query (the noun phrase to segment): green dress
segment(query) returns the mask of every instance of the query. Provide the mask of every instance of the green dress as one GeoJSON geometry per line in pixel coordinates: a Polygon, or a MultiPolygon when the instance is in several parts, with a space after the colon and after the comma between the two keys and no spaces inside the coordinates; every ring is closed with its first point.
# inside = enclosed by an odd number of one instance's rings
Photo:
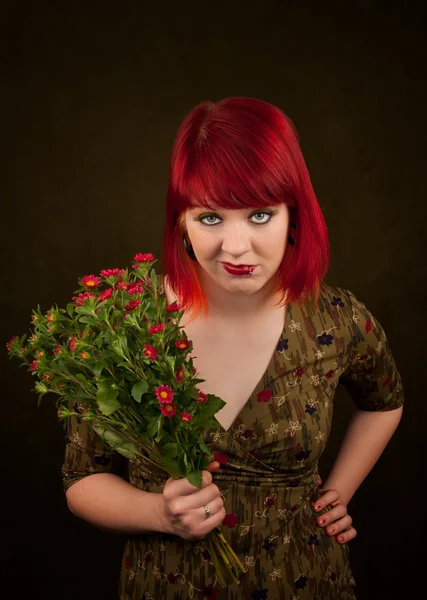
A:
{"type": "MultiPolygon", "coordinates": [[[[189,542],[180,537],[161,533],[130,536],[125,546],[120,571],[118,597],[122,600],[184,600],[191,598],[226,600],[273,600],[354,599],[356,584],[350,568],[348,545],[339,543],[316,523],[319,514],[331,509],[330,505],[317,514],[309,501],[320,496],[317,483],[319,459],[327,443],[331,426],[335,389],[339,383],[345,386],[360,410],[383,411],[396,409],[404,403],[401,378],[395,364],[384,330],[365,305],[348,290],[328,285],[324,281],[316,309],[309,300],[302,306],[289,303],[285,325],[267,369],[228,431],[220,427],[206,433],[205,440],[222,464],[213,474],[213,481],[220,489],[226,511],[221,529],[244,565],[245,571],[239,584],[231,584],[226,590],[218,584],[208,550],[204,548],[204,540],[189,542]]],[[[97,472],[126,473],[125,477],[132,485],[148,492],[161,493],[168,476],[161,471],[155,472],[138,462],[130,462],[116,453],[106,451],[100,443],[89,435],[85,424],[73,421],[68,432],[64,464],[62,470],[65,490],[81,478],[97,472]]]]}

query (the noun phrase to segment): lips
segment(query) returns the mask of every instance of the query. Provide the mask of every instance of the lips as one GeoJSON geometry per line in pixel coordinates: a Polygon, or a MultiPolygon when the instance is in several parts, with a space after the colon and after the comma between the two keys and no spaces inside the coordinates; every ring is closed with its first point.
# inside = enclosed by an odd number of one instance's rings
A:
{"type": "Polygon", "coordinates": [[[245,268],[254,267],[255,265],[240,264],[238,265],[230,264],[232,263],[223,262],[223,264],[228,266],[232,268],[245,268]]]}

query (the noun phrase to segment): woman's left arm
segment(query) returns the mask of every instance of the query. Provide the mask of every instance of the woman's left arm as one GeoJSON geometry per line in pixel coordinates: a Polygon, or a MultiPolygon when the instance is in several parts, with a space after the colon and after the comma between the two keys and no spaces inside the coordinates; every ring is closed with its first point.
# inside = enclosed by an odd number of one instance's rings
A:
{"type": "Polygon", "coordinates": [[[375,412],[371,411],[357,410],[348,427],[335,462],[327,478],[322,486],[323,490],[335,490],[339,493],[340,503],[347,506],[354,494],[377,462],[398,426],[403,412],[403,407],[391,410],[375,412]]]}

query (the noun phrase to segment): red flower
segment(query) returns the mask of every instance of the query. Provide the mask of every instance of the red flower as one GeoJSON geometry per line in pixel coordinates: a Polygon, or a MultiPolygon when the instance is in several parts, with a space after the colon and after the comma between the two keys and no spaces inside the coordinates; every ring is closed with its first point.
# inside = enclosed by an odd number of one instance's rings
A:
{"type": "Polygon", "coordinates": [[[92,274],[88,276],[84,276],[81,281],[82,285],[83,285],[89,289],[92,289],[96,287],[101,284],[101,280],[97,277],[92,274]]]}
{"type": "Polygon", "coordinates": [[[119,281],[117,284],[117,288],[123,291],[128,289],[129,285],[127,282],[119,281]]]}
{"type": "Polygon", "coordinates": [[[299,368],[292,374],[298,378],[300,378],[305,372],[305,368],[299,368]]]}
{"type": "Polygon", "coordinates": [[[172,403],[174,396],[172,390],[168,385],[164,385],[162,384],[155,389],[156,396],[158,399],[160,403],[165,404],[172,403]]]}
{"type": "Polygon", "coordinates": [[[245,439],[248,439],[253,437],[255,432],[254,433],[254,429],[247,429],[242,432],[241,437],[245,439]]]}
{"type": "Polygon", "coordinates": [[[228,456],[223,453],[219,452],[214,452],[214,461],[218,461],[221,465],[225,465],[228,461],[229,460],[228,456]]]}
{"type": "Polygon", "coordinates": [[[78,296],[73,296],[72,299],[75,303],[76,301],[76,306],[79,307],[83,305],[85,300],[92,298],[96,298],[96,295],[89,292],[82,292],[84,293],[79,293],[78,296]]]}
{"type": "Polygon", "coordinates": [[[167,576],[169,583],[171,583],[175,584],[177,579],[176,575],[172,572],[170,572],[167,576]]]}
{"type": "Polygon", "coordinates": [[[383,387],[387,387],[389,384],[391,380],[391,376],[388,376],[384,382],[383,385],[383,387]]]}
{"type": "Polygon", "coordinates": [[[124,274],[125,270],[123,269],[113,268],[115,269],[107,269],[101,270],[100,275],[102,277],[109,277],[113,276],[120,275],[124,274]]]}
{"type": "Polygon", "coordinates": [[[273,394],[274,393],[269,390],[264,389],[257,393],[257,396],[258,402],[268,402],[273,394]]]}
{"type": "Polygon", "coordinates": [[[171,403],[163,404],[160,405],[160,410],[162,414],[169,418],[171,418],[176,414],[177,408],[176,404],[172,402],[171,403]]]}
{"type": "Polygon", "coordinates": [[[142,254],[144,253],[139,253],[135,255],[133,260],[136,262],[143,263],[150,262],[154,260],[154,255],[150,253],[142,254]]]}
{"type": "Polygon", "coordinates": [[[185,411],[184,410],[181,414],[181,420],[184,422],[190,422],[192,418],[192,415],[189,413],[185,411]]]}
{"type": "Polygon", "coordinates": [[[43,377],[44,380],[48,381],[50,380],[50,376],[49,374],[45,374],[43,377]]]}
{"type": "Polygon", "coordinates": [[[135,309],[140,303],[140,299],[136,299],[135,301],[132,301],[127,304],[124,308],[125,310],[130,311],[135,309]]]}
{"type": "Polygon", "coordinates": [[[227,513],[222,522],[222,524],[231,528],[234,528],[237,522],[238,524],[239,520],[239,517],[234,513],[227,513]]]}
{"type": "Polygon", "coordinates": [[[108,288],[102,292],[101,293],[98,300],[103,301],[110,298],[111,298],[112,294],[113,288],[108,288]]]}
{"type": "Polygon", "coordinates": [[[172,313],[177,312],[181,310],[181,306],[175,301],[171,304],[166,306],[166,310],[168,313],[172,313]]]}
{"type": "Polygon", "coordinates": [[[7,350],[10,351],[11,347],[12,344],[17,340],[17,336],[13,336],[10,341],[6,343],[7,350]]]}
{"type": "Polygon", "coordinates": [[[145,552],[145,559],[146,563],[151,562],[151,561],[153,558],[153,551],[149,551],[145,552]]]}
{"type": "Polygon", "coordinates": [[[158,333],[163,331],[165,326],[163,323],[159,323],[161,324],[151,326],[148,330],[149,335],[150,334],[153,334],[158,333]]]}
{"type": "Polygon", "coordinates": [[[218,588],[214,588],[213,585],[214,584],[210,584],[206,586],[199,592],[199,598],[203,600],[206,598],[216,600],[217,595],[221,592],[218,588]]]}
{"type": "Polygon", "coordinates": [[[175,346],[178,350],[185,350],[189,348],[191,344],[192,343],[185,339],[180,339],[176,341],[175,346]]]}
{"type": "Polygon", "coordinates": [[[365,324],[365,330],[368,334],[369,332],[370,330],[371,332],[372,327],[372,323],[370,319],[368,319],[365,324]]]}
{"type": "Polygon", "coordinates": [[[142,293],[143,289],[143,285],[139,284],[134,284],[130,283],[128,287],[128,290],[127,290],[130,295],[133,295],[138,293],[142,293]]]}
{"type": "Polygon", "coordinates": [[[149,344],[145,344],[144,351],[143,350],[144,355],[150,359],[155,360],[156,360],[157,356],[157,351],[154,347],[149,344]]]}
{"type": "Polygon", "coordinates": [[[328,371],[325,375],[325,376],[327,379],[331,379],[333,376],[334,372],[335,371],[331,369],[331,370],[328,371]]]}
{"type": "Polygon", "coordinates": [[[272,507],[275,503],[276,502],[276,498],[273,496],[271,497],[267,497],[264,502],[264,505],[268,507],[272,507]]]}
{"type": "Polygon", "coordinates": [[[199,390],[195,398],[195,399],[197,403],[205,403],[208,401],[207,394],[199,390]]]}
{"type": "Polygon", "coordinates": [[[180,366],[176,372],[176,380],[177,382],[181,382],[184,378],[185,377],[185,373],[181,366],[180,366]]]}
{"type": "Polygon", "coordinates": [[[76,339],[75,337],[72,337],[70,341],[70,348],[73,353],[75,351],[76,339]]]}
{"type": "Polygon", "coordinates": [[[85,351],[84,350],[81,354],[80,352],[80,357],[83,359],[85,359],[89,357],[89,353],[85,351]]]}

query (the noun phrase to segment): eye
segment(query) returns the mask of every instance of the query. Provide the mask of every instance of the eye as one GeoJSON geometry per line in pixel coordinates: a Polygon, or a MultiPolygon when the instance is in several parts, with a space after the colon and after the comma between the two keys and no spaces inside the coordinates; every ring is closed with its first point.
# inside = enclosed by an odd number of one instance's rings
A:
{"type": "MultiPolygon", "coordinates": [[[[252,222],[259,224],[264,224],[268,223],[271,219],[273,213],[269,211],[261,211],[252,214],[251,217],[258,217],[261,215],[270,217],[268,219],[268,220],[260,222],[258,219],[252,222]]],[[[210,214],[199,218],[198,220],[202,223],[202,224],[210,226],[218,224],[216,223],[212,223],[212,220],[208,223],[203,221],[207,219],[220,219],[220,217],[218,217],[214,214],[210,214]]]]}

